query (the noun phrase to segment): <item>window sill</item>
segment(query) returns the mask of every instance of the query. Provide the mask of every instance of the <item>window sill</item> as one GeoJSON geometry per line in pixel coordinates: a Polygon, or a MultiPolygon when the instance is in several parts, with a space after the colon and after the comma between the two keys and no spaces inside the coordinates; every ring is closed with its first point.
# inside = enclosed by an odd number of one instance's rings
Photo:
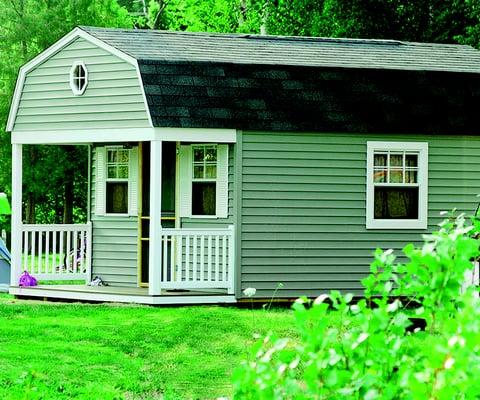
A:
{"type": "Polygon", "coordinates": [[[396,230],[404,229],[419,230],[427,230],[427,221],[417,220],[374,220],[372,221],[367,221],[366,225],[366,229],[379,229],[387,230],[385,229],[396,230]]]}
{"type": "Polygon", "coordinates": [[[217,219],[221,218],[215,215],[193,215],[188,217],[183,217],[183,218],[200,219],[217,219]]]}

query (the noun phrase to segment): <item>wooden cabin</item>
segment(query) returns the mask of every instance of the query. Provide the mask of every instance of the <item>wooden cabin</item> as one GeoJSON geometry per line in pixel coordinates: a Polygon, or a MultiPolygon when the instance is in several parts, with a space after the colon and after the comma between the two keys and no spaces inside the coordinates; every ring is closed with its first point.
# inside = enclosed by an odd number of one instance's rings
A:
{"type": "Polygon", "coordinates": [[[243,289],[256,288],[255,298],[275,297],[290,299],[303,295],[314,296],[336,289],[362,295],[360,280],[367,275],[375,247],[401,249],[407,242],[418,242],[441,221],[441,210],[475,211],[480,191],[480,143],[478,119],[480,92],[480,51],[461,45],[413,43],[390,40],[360,40],[131,30],[78,27],[21,68],[6,129],[11,132],[13,157],[12,271],[10,293],[21,296],[160,304],[227,303],[244,299],[243,289]],[[89,153],[88,222],[83,225],[27,225],[22,222],[22,144],[85,144],[89,153]],[[42,283],[33,288],[18,288],[18,278],[25,269],[42,283]],[[96,276],[109,286],[86,286],[96,276]]]}

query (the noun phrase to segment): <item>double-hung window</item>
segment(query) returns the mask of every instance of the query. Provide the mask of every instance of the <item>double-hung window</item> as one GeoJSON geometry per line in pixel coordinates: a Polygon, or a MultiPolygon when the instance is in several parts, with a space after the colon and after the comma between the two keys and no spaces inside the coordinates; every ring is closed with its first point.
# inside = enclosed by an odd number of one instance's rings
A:
{"type": "Polygon", "coordinates": [[[419,142],[367,142],[367,195],[366,228],[371,229],[427,229],[428,179],[428,144],[419,142]]]}
{"type": "Polygon", "coordinates": [[[119,147],[115,147],[111,148],[107,147],[106,152],[107,159],[106,168],[107,172],[106,181],[106,214],[128,214],[128,189],[129,167],[129,150],[119,147]]]}
{"type": "Polygon", "coordinates": [[[124,146],[116,146],[96,147],[95,152],[96,161],[94,178],[95,182],[95,214],[98,216],[126,216],[138,214],[138,147],[124,146]]]}
{"type": "Polygon", "coordinates": [[[192,183],[192,215],[203,215],[212,216],[216,214],[216,189],[217,167],[217,146],[213,145],[192,145],[193,162],[192,167],[193,168],[192,183]]]}
{"type": "Polygon", "coordinates": [[[180,217],[207,218],[226,218],[228,215],[228,145],[220,144],[192,144],[180,146],[180,217]]]}

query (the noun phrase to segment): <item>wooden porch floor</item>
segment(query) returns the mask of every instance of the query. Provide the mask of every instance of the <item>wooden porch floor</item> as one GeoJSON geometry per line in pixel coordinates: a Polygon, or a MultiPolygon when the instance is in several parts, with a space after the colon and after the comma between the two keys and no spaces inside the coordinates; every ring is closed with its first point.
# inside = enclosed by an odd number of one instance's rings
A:
{"type": "Polygon", "coordinates": [[[94,286],[80,285],[39,285],[34,287],[10,287],[10,294],[21,297],[30,297],[46,299],[53,299],[73,301],[112,302],[131,303],[159,305],[164,304],[208,304],[233,303],[237,301],[233,295],[227,295],[225,290],[165,290],[158,296],[149,296],[147,288],[131,287],[94,286]]]}

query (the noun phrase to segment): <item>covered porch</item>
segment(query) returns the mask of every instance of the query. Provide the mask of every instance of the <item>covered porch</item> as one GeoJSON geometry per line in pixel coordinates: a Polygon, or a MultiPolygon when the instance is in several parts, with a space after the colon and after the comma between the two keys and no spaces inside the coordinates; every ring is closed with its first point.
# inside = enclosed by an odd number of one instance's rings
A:
{"type": "MultiPolygon", "coordinates": [[[[124,287],[111,283],[107,286],[87,286],[97,274],[94,266],[95,248],[95,220],[89,217],[86,224],[70,224],[40,225],[24,224],[22,220],[22,184],[23,144],[95,144],[95,140],[80,143],[77,135],[71,136],[69,141],[58,142],[58,133],[53,136],[43,135],[33,141],[30,135],[12,137],[12,178],[13,182],[12,211],[12,260],[10,293],[19,296],[88,301],[113,301],[152,304],[226,303],[235,301],[235,228],[234,224],[197,227],[166,224],[162,206],[162,149],[166,141],[180,143],[182,137],[175,138],[171,131],[167,141],[159,138],[161,132],[152,131],[136,143],[129,140],[128,147],[148,142],[149,146],[148,173],[149,182],[156,182],[148,188],[148,199],[138,200],[139,210],[138,215],[138,278],[136,286],[124,287]],[[39,286],[24,288],[18,286],[19,278],[23,271],[27,271],[39,281],[39,286]],[[141,211],[141,203],[148,202],[149,215],[145,217],[141,211]],[[148,229],[143,227],[148,219],[148,229]],[[142,244],[148,240],[147,248],[142,244]]],[[[120,145],[119,135],[104,135],[96,138],[96,142],[120,145]]],[[[209,137],[198,135],[195,142],[209,143],[209,137]]],[[[227,143],[232,141],[232,134],[222,137],[227,143]]],[[[222,143],[217,133],[215,143],[222,143]]],[[[190,134],[189,142],[194,142],[190,134]]],[[[120,252],[118,259],[122,261],[120,252]]]]}

